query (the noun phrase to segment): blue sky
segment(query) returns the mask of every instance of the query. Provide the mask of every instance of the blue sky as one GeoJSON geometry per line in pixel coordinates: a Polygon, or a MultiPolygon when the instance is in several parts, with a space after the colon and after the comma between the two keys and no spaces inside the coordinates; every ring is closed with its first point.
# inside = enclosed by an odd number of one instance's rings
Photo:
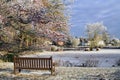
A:
{"type": "Polygon", "coordinates": [[[103,22],[104,26],[106,26],[108,31],[110,35],[116,37],[120,38],[120,0],[74,0],[74,2],[71,6],[71,15],[70,22],[71,26],[70,31],[71,31],[71,35],[80,37],[82,36],[86,36],[85,29],[86,24],[88,23],[103,22]]]}

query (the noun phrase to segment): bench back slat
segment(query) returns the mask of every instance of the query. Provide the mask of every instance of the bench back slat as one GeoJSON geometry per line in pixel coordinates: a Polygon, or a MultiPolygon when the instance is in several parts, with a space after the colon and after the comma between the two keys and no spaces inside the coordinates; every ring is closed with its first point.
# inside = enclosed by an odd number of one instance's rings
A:
{"type": "Polygon", "coordinates": [[[38,58],[24,57],[15,57],[14,60],[14,64],[16,68],[21,69],[38,69],[49,70],[47,69],[51,70],[52,66],[52,57],[48,58],[38,58]]]}

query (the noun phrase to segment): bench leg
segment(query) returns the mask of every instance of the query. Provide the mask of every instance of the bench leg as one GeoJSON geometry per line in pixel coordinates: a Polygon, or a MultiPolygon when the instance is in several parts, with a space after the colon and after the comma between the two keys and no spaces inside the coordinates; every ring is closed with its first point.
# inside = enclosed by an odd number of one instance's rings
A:
{"type": "Polygon", "coordinates": [[[20,74],[21,70],[22,69],[17,69],[17,73],[16,73],[16,69],[14,67],[14,74],[16,74],[19,72],[20,74]]]}
{"type": "Polygon", "coordinates": [[[51,75],[55,75],[55,70],[54,67],[51,71],[51,75]]]}
{"type": "Polygon", "coordinates": [[[19,74],[21,71],[21,69],[19,69],[19,74]]]}
{"type": "Polygon", "coordinates": [[[14,67],[14,74],[16,74],[16,69],[14,67]]]}
{"type": "Polygon", "coordinates": [[[53,75],[53,70],[51,70],[51,75],[53,75]]]}

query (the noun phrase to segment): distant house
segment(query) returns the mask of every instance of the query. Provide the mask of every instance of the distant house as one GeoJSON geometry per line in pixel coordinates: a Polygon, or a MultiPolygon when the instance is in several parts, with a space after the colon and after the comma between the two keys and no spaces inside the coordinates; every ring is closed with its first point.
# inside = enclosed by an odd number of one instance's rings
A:
{"type": "Polygon", "coordinates": [[[79,46],[88,46],[89,44],[89,42],[87,38],[80,38],[80,42],[79,46]]]}

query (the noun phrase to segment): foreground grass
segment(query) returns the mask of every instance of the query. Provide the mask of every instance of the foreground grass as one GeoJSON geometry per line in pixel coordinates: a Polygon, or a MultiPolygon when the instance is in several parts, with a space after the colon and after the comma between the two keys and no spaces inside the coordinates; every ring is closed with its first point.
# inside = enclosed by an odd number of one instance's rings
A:
{"type": "Polygon", "coordinates": [[[54,76],[53,75],[49,75],[51,74],[47,71],[31,70],[21,70],[23,71],[19,74],[15,75],[13,73],[13,63],[7,63],[9,62],[5,63],[1,62],[0,65],[0,80],[120,80],[120,68],[118,67],[114,68],[116,67],[112,68],[94,68],[96,67],[92,68],[88,67],[87,68],[81,67],[56,67],[56,72],[54,76]]]}

